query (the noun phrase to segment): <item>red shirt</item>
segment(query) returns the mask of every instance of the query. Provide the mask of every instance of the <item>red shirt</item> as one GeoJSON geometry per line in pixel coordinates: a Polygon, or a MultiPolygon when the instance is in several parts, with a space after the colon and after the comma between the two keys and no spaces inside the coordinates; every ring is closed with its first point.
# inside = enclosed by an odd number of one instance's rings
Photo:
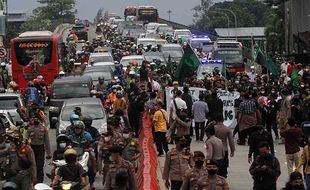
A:
{"type": "Polygon", "coordinates": [[[289,128],[280,132],[280,134],[285,140],[285,148],[286,154],[292,154],[296,153],[300,151],[299,145],[299,141],[302,137],[302,130],[300,128],[294,127],[296,128],[289,128]]]}

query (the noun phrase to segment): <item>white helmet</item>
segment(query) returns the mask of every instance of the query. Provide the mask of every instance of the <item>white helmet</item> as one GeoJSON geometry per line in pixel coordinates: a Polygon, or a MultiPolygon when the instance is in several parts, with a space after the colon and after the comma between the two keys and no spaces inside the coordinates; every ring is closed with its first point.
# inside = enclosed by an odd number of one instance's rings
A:
{"type": "Polygon", "coordinates": [[[6,64],[7,63],[3,62],[2,61],[1,66],[6,66],[6,64]]]}
{"type": "Polygon", "coordinates": [[[60,71],[59,74],[60,75],[65,75],[65,72],[64,71],[60,71]]]}
{"type": "Polygon", "coordinates": [[[136,74],[135,71],[131,70],[130,72],[129,70],[129,75],[135,75],[136,74]]]}
{"type": "Polygon", "coordinates": [[[43,76],[42,75],[38,75],[37,78],[37,79],[42,80],[43,80],[43,76]]]}
{"type": "Polygon", "coordinates": [[[71,57],[70,62],[74,62],[76,61],[72,58],[71,57]]]}

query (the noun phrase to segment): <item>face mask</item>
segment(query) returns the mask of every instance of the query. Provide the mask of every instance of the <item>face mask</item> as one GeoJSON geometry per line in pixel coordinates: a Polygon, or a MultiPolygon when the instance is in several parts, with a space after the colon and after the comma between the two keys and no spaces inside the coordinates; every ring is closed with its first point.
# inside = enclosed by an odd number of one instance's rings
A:
{"type": "Polygon", "coordinates": [[[66,143],[61,143],[60,142],[59,147],[62,149],[66,148],[66,143]]]}
{"type": "Polygon", "coordinates": [[[129,138],[129,134],[125,134],[127,133],[123,134],[123,138],[128,139],[129,138]]]}
{"type": "Polygon", "coordinates": [[[195,165],[199,168],[203,166],[204,162],[203,160],[197,160],[196,162],[195,160],[195,165]]]}
{"type": "Polygon", "coordinates": [[[215,175],[217,172],[217,170],[215,169],[208,170],[210,169],[207,170],[209,175],[215,175]]]}
{"type": "Polygon", "coordinates": [[[272,91],[270,92],[274,94],[275,92],[276,91],[272,91]]]}
{"type": "Polygon", "coordinates": [[[106,142],[110,141],[110,137],[104,137],[104,141],[106,142]]]}

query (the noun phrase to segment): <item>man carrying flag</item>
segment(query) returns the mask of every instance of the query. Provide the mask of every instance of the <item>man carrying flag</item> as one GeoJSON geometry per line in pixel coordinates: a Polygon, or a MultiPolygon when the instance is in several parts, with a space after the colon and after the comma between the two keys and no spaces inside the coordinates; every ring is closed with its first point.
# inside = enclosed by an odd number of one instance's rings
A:
{"type": "Polygon", "coordinates": [[[183,84],[183,82],[185,78],[193,76],[194,73],[197,69],[200,64],[200,61],[197,56],[193,50],[190,46],[191,45],[187,45],[185,49],[184,54],[177,68],[175,76],[177,80],[178,80],[180,84],[183,84]]]}

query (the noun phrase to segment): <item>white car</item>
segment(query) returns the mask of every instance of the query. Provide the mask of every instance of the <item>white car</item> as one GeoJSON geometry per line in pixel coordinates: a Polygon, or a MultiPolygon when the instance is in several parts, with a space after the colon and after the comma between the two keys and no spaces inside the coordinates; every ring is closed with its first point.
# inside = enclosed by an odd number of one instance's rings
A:
{"type": "Polygon", "coordinates": [[[142,63],[145,59],[146,58],[142,55],[129,55],[131,56],[126,56],[122,57],[121,62],[120,60],[120,64],[122,64],[124,69],[126,69],[127,66],[131,64],[129,63],[132,61],[137,61],[138,63],[138,67],[142,65],[142,63]]]}
{"type": "Polygon", "coordinates": [[[174,34],[173,35],[174,39],[178,40],[177,39],[182,35],[183,36],[190,36],[191,38],[192,34],[191,31],[187,29],[176,29],[175,31],[174,29],[174,34]]]}
{"type": "Polygon", "coordinates": [[[141,43],[145,49],[148,45],[157,46],[157,42],[155,38],[138,38],[137,41],[137,45],[138,47],[141,43]]]}
{"type": "Polygon", "coordinates": [[[150,22],[152,23],[148,23],[146,26],[146,33],[149,34],[155,34],[156,32],[155,28],[156,30],[156,25],[158,25],[158,23],[150,22]]]}
{"type": "Polygon", "coordinates": [[[109,52],[104,52],[100,53],[91,53],[89,58],[88,65],[89,65],[99,62],[114,62],[114,60],[112,54],[109,52]]]}

